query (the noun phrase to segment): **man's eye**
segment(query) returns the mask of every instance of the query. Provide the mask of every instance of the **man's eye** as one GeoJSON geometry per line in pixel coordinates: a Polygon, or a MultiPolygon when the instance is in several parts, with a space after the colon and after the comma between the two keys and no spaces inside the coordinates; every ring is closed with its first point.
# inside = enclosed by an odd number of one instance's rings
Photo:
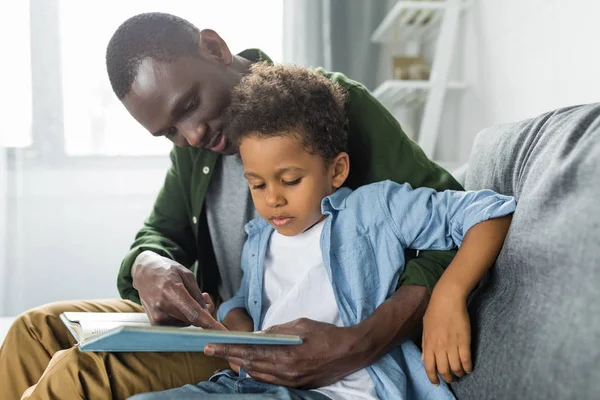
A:
{"type": "Polygon", "coordinates": [[[298,178],[298,179],[291,181],[283,181],[284,184],[289,186],[293,186],[299,184],[301,182],[302,178],[298,178]]]}
{"type": "Polygon", "coordinates": [[[192,111],[196,106],[196,99],[197,98],[193,97],[188,100],[183,109],[183,113],[186,114],[192,111]]]}
{"type": "Polygon", "coordinates": [[[254,185],[251,186],[252,190],[261,190],[265,188],[266,186],[263,182],[262,184],[254,185]]]}

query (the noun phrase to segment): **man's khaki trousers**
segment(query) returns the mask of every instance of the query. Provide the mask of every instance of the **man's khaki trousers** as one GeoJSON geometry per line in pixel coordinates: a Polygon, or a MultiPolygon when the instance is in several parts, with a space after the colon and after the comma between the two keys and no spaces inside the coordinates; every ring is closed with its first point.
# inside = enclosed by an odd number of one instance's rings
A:
{"type": "Polygon", "coordinates": [[[53,303],[29,311],[19,316],[10,329],[0,351],[0,400],[25,399],[124,399],[137,393],[163,390],[207,380],[216,370],[229,367],[224,360],[208,357],[201,353],[96,353],[80,352],[70,334],[59,318],[60,313],[67,311],[77,312],[143,312],[142,306],[126,300],[102,300],[98,301],[65,302],[53,303]]]}

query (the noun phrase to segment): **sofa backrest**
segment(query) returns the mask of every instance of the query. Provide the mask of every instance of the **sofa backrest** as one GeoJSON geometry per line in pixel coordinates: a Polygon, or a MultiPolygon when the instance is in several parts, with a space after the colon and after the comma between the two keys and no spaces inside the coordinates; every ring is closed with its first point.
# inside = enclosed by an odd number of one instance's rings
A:
{"type": "Polygon", "coordinates": [[[475,371],[452,386],[459,399],[577,399],[600,398],[600,103],[557,110],[526,121],[489,128],[479,133],[473,148],[465,183],[466,190],[488,188],[516,197],[518,204],[506,242],[496,264],[472,296],[469,306],[472,319],[475,362],[475,371]]]}

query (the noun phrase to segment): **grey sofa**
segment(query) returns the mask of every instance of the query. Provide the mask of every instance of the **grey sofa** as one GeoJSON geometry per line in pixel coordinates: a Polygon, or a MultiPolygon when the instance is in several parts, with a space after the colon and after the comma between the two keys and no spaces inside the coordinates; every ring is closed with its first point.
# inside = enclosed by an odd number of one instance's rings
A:
{"type": "Polygon", "coordinates": [[[516,197],[518,204],[506,242],[495,266],[470,298],[469,309],[472,320],[475,368],[473,373],[452,385],[458,399],[600,399],[600,103],[556,110],[530,120],[486,129],[478,134],[466,172],[465,189],[490,188],[516,197]]]}

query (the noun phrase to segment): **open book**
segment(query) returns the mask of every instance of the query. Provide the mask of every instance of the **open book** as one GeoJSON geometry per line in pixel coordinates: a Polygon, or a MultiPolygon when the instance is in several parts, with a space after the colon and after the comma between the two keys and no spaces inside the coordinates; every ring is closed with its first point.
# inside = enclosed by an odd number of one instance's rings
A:
{"type": "Polygon", "coordinates": [[[290,345],[303,343],[300,337],[292,335],[278,335],[247,332],[210,330],[194,327],[183,327],[153,326],[145,313],[107,313],[65,312],[60,315],[61,319],[76,340],[81,351],[132,352],[202,352],[205,346],[210,343],[248,344],[267,345],[290,345]]]}

